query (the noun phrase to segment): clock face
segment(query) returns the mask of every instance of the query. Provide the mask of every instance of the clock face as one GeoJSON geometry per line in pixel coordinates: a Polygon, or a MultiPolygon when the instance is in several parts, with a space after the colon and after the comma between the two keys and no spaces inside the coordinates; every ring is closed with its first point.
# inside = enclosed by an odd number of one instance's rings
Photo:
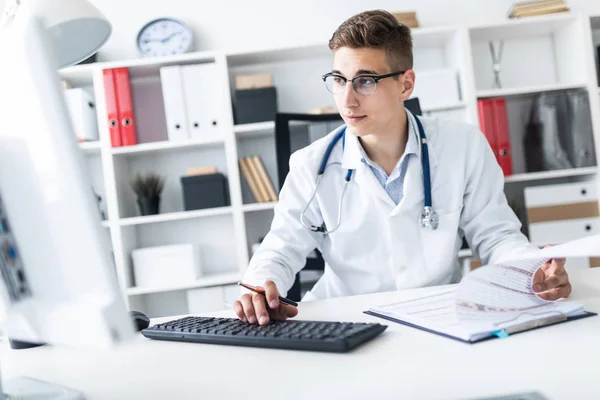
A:
{"type": "Polygon", "coordinates": [[[169,18],[162,18],[150,22],[141,29],[138,35],[137,44],[139,51],[142,56],[161,56],[185,53],[191,49],[193,36],[191,31],[183,22],[169,18]]]}

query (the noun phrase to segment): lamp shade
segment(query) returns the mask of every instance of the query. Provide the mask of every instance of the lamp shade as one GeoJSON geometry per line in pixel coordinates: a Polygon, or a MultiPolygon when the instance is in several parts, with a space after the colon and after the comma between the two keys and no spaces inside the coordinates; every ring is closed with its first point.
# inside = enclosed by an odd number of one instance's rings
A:
{"type": "Polygon", "coordinates": [[[110,23],[98,9],[86,0],[21,0],[31,2],[32,10],[43,19],[54,44],[54,49],[61,68],[72,65],[84,60],[97,52],[110,36],[112,29],[110,23]]]}

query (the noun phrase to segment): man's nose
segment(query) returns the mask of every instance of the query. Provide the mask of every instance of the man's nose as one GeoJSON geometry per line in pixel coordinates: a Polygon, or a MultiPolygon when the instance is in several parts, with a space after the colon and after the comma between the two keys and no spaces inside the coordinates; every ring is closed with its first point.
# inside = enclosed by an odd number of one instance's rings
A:
{"type": "Polygon", "coordinates": [[[345,107],[352,108],[358,106],[358,95],[354,89],[354,88],[351,81],[347,81],[345,89],[343,93],[341,93],[341,96],[343,96],[343,104],[345,107]]]}

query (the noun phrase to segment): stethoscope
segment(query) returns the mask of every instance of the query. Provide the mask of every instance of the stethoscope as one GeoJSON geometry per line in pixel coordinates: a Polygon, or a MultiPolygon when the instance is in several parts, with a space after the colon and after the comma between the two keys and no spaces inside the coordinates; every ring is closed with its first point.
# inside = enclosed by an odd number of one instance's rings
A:
{"type": "MultiPolygon", "coordinates": [[[[346,190],[355,169],[348,169],[345,178],[344,186],[338,204],[338,209],[337,224],[332,230],[327,229],[324,222],[319,226],[313,225],[305,221],[305,213],[316,196],[321,179],[327,167],[337,164],[342,165],[338,162],[334,162],[328,165],[329,158],[333,149],[338,142],[342,139],[342,151],[344,150],[346,126],[344,126],[334,137],[325,152],[318,171],[315,188],[306,206],[303,210],[300,216],[300,221],[304,227],[314,232],[319,232],[325,234],[331,234],[339,228],[341,220],[343,200],[346,190]]],[[[427,139],[421,122],[417,116],[415,116],[418,128],[421,144],[422,161],[424,192],[424,208],[419,219],[421,227],[427,227],[436,230],[439,223],[438,215],[432,207],[430,170],[427,139]]]]}

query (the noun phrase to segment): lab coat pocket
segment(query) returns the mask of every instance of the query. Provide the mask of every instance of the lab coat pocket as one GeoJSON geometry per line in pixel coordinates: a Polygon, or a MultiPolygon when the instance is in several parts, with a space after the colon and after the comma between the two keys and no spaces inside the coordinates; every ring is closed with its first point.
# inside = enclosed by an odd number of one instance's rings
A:
{"type": "Polygon", "coordinates": [[[439,223],[437,229],[425,228],[420,229],[422,255],[425,262],[425,268],[426,280],[432,283],[443,283],[453,275],[457,248],[459,241],[458,231],[460,218],[463,206],[451,212],[439,212],[439,223]]]}

